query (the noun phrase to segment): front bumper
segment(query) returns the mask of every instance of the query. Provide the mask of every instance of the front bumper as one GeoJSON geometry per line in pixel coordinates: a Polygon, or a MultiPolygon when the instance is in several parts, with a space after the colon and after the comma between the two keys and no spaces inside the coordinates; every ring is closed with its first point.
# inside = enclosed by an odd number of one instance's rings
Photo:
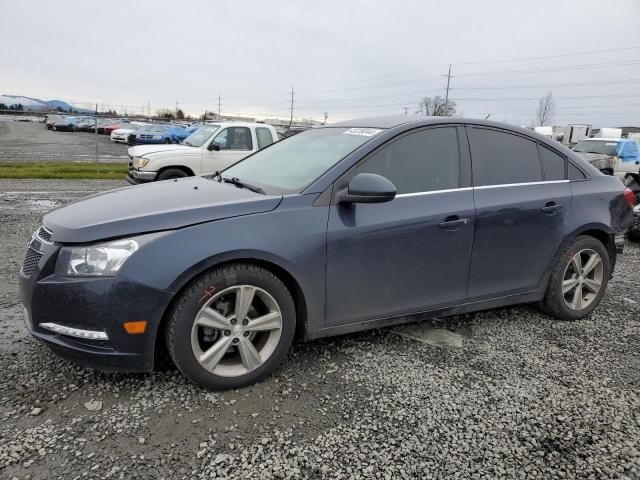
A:
{"type": "Polygon", "coordinates": [[[170,292],[155,289],[123,277],[97,277],[77,278],[58,276],[53,273],[58,249],[54,244],[46,251],[30,276],[20,273],[19,285],[26,326],[35,338],[44,342],[56,353],[62,357],[86,366],[103,370],[137,372],[153,370],[156,335],[163,315],[173,296],[170,292]],[[123,327],[123,322],[147,320],[147,328],[144,334],[128,334],[123,327]]]}
{"type": "Polygon", "coordinates": [[[154,181],[157,176],[157,172],[151,172],[141,171],[130,168],[128,174],[126,178],[129,183],[133,184],[137,184],[154,181]]]}

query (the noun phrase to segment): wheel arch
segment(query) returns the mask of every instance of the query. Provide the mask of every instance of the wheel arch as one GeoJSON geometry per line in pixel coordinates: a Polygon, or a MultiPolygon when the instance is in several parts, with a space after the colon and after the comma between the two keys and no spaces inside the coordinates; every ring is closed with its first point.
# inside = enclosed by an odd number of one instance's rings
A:
{"type": "Polygon", "coordinates": [[[565,235],[563,240],[558,247],[552,261],[549,265],[541,282],[539,291],[543,293],[546,289],[549,281],[551,272],[558,256],[573,242],[580,236],[589,236],[595,238],[604,245],[608,252],[611,264],[611,274],[615,266],[617,255],[613,236],[614,232],[611,228],[605,224],[595,223],[591,223],[582,226],[565,235]]]}
{"type": "Polygon", "coordinates": [[[249,264],[258,266],[270,272],[282,281],[292,296],[296,310],[296,337],[304,337],[307,327],[307,302],[302,288],[299,281],[286,266],[286,262],[275,259],[270,256],[256,252],[236,252],[222,256],[216,256],[198,264],[184,272],[171,286],[170,291],[175,292],[174,296],[165,309],[155,333],[154,348],[155,364],[160,359],[169,359],[164,342],[164,335],[170,313],[183,291],[197,278],[217,268],[235,264],[249,264]]]}
{"type": "Polygon", "coordinates": [[[184,165],[167,165],[160,168],[157,173],[159,175],[164,171],[168,170],[169,169],[176,169],[181,170],[186,173],[187,173],[188,176],[195,176],[195,174],[192,169],[184,165]]]}

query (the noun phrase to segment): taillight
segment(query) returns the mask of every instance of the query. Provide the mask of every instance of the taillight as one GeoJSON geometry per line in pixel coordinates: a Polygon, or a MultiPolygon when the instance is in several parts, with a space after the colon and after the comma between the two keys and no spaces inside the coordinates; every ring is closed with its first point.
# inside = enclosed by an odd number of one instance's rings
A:
{"type": "Polygon", "coordinates": [[[635,204],[635,195],[633,191],[629,188],[628,187],[624,189],[624,196],[627,202],[631,209],[633,209],[635,204]]]}

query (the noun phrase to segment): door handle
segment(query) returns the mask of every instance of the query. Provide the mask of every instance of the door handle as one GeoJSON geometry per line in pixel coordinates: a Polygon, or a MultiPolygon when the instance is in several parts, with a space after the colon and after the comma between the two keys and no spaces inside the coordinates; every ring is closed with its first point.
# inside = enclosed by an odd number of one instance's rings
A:
{"type": "Polygon", "coordinates": [[[452,216],[446,217],[444,221],[439,224],[440,228],[447,230],[453,231],[457,230],[468,222],[468,219],[465,218],[461,218],[456,215],[452,216]]]}
{"type": "Polygon", "coordinates": [[[558,203],[551,201],[553,202],[547,202],[544,207],[540,208],[540,211],[547,214],[553,214],[557,211],[563,208],[562,204],[558,204],[558,203]]]}

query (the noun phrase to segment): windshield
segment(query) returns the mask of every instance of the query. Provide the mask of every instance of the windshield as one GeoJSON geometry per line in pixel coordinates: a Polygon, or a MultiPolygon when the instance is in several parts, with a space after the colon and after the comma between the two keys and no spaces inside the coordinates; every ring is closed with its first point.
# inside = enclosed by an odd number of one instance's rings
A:
{"type": "Polygon", "coordinates": [[[153,132],[163,132],[169,127],[165,126],[153,126],[148,128],[147,127],[146,131],[153,132]]]}
{"type": "Polygon", "coordinates": [[[573,150],[577,152],[603,154],[609,156],[615,156],[618,143],[619,142],[613,141],[584,140],[576,145],[573,150]]]}
{"type": "Polygon", "coordinates": [[[205,125],[200,127],[196,130],[189,136],[183,141],[184,144],[195,147],[199,147],[203,145],[219,127],[218,125],[205,125]]]}
{"type": "Polygon", "coordinates": [[[291,193],[300,191],[355,149],[383,131],[378,129],[344,128],[322,128],[309,130],[275,143],[227,169],[222,173],[225,178],[237,178],[248,183],[263,186],[267,190],[271,187],[281,193],[291,193]]]}

